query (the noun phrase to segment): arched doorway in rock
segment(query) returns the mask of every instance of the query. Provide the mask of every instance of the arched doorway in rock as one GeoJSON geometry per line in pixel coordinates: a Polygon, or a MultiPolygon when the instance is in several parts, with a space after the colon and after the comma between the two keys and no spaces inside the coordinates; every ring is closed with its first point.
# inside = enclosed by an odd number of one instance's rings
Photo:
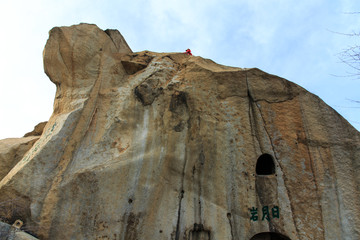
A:
{"type": "Polygon", "coordinates": [[[189,240],[210,240],[210,235],[211,235],[209,230],[204,229],[204,228],[203,224],[196,224],[195,222],[194,227],[189,233],[189,240]]]}
{"type": "Polygon", "coordinates": [[[270,154],[262,154],[258,159],[256,165],[256,174],[259,175],[271,175],[275,174],[275,166],[273,158],[270,154]]]}
{"type": "Polygon", "coordinates": [[[291,239],[281,234],[273,232],[262,232],[264,233],[259,233],[253,236],[250,240],[289,240],[291,239]]]}

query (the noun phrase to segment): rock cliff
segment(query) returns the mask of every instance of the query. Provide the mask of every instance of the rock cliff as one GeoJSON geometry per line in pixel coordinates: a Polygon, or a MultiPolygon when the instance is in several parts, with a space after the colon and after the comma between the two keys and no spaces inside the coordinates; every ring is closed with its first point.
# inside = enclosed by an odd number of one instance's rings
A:
{"type": "Polygon", "coordinates": [[[178,53],[158,53],[147,51],[133,53],[117,29],[103,31],[94,25],[81,24],[68,27],[56,27],[50,31],[43,55],[45,72],[57,87],[53,113],[40,137],[25,138],[17,141],[36,141],[29,151],[20,153],[21,159],[13,157],[15,152],[1,159],[0,163],[9,169],[0,171],[0,218],[11,225],[16,219],[24,222],[22,229],[40,239],[109,239],[113,240],[158,239],[224,240],[247,239],[360,239],[360,134],[348,122],[316,96],[293,83],[255,68],[247,69],[223,66],[204,58],[178,53]]]}

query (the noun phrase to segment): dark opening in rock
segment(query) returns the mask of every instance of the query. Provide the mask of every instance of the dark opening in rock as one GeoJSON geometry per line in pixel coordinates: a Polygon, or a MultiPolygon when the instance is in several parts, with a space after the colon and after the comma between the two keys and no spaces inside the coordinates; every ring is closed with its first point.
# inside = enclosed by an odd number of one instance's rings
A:
{"type": "Polygon", "coordinates": [[[124,68],[127,73],[127,74],[131,75],[134,74],[139,71],[147,67],[147,65],[145,64],[129,61],[126,61],[125,60],[121,61],[121,62],[124,68]]]}
{"type": "Polygon", "coordinates": [[[271,175],[275,174],[275,165],[272,156],[268,154],[263,154],[258,158],[256,166],[256,174],[259,175],[271,175]]]}
{"type": "Polygon", "coordinates": [[[251,240],[289,240],[291,239],[281,234],[272,232],[265,232],[257,234],[250,239],[251,240]]]}
{"type": "Polygon", "coordinates": [[[14,227],[20,229],[22,227],[23,223],[21,220],[16,220],[13,225],[14,227]]]}
{"type": "Polygon", "coordinates": [[[204,228],[202,224],[196,224],[195,222],[194,227],[190,232],[189,235],[189,240],[210,240],[210,231],[205,229],[204,228]]]}

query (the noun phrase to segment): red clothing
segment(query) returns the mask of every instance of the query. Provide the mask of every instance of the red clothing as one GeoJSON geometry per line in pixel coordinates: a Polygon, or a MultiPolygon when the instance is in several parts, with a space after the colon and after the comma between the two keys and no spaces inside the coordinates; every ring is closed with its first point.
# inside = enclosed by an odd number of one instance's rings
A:
{"type": "Polygon", "coordinates": [[[188,55],[192,55],[191,50],[189,49],[187,49],[184,53],[188,55]]]}

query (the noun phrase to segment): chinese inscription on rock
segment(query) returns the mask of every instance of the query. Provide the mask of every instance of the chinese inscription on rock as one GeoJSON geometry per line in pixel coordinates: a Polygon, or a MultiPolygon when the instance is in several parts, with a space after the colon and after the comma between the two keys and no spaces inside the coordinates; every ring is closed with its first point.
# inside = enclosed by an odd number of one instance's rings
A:
{"type": "MultiPolygon", "coordinates": [[[[265,219],[270,222],[271,218],[279,218],[280,216],[279,206],[274,206],[271,208],[271,212],[269,206],[263,206],[261,210],[262,210],[261,221],[264,221],[265,219]]],[[[255,222],[259,220],[258,208],[253,207],[250,209],[249,207],[250,215],[250,220],[255,222]]]]}

